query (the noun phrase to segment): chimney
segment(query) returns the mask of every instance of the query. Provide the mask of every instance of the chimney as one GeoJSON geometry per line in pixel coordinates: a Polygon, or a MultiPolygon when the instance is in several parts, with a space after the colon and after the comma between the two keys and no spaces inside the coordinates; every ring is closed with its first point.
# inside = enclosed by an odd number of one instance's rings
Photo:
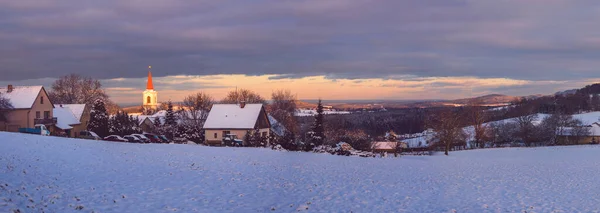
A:
{"type": "Polygon", "coordinates": [[[246,104],[246,102],[245,101],[241,101],[240,104],[240,108],[244,108],[246,104]]]}
{"type": "Polygon", "coordinates": [[[13,90],[14,89],[13,85],[8,85],[7,89],[7,93],[11,93],[13,90]]]}

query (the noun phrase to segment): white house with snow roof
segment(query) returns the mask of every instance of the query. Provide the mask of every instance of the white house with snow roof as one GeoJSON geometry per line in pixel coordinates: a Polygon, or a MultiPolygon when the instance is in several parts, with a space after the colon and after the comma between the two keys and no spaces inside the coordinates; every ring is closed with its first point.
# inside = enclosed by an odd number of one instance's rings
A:
{"type": "Polygon", "coordinates": [[[221,145],[223,138],[227,136],[233,136],[244,141],[244,146],[246,143],[245,136],[248,131],[255,131],[257,128],[262,136],[269,136],[271,125],[267,114],[262,104],[249,104],[241,103],[239,104],[214,104],[211,109],[205,122],[203,127],[205,131],[206,144],[211,145],[221,145]]]}
{"type": "Polygon", "coordinates": [[[33,128],[37,124],[44,124],[52,131],[57,122],[57,118],[55,117],[53,112],[54,106],[51,102],[46,91],[43,86],[18,86],[8,85],[8,86],[0,89],[0,93],[12,104],[13,108],[8,110],[4,119],[0,123],[0,131],[18,132],[18,128],[33,128]]]}
{"type": "Polygon", "coordinates": [[[67,136],[72,137],[78,137],[81,131],[87,130],[87,126],[89,122],[90,118],[90,107],[85,104],[54,104],[54,115],[57,119],[56,127],[59,132],[63,133],[67,136]]]}

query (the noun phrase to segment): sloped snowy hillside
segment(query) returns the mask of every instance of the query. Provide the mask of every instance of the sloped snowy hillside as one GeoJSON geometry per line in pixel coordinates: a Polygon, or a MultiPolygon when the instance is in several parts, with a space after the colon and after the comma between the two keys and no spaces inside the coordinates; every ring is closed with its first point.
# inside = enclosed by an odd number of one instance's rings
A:
{"type": "Polygon", "coordinates": [[[289,212],[302,211],[327,212],[472,212],[591,212],[600,210],[600,146],[587,146],[491,149],[455,152],[448,156],[416,156],[396,158],[369,158],[334,156],[325,154],[283,152],[253,148],[221,148],[186,145],[114,143],[27,135],[0,132],[0,213],[18,209],[22,212],[135,212],[289,212]]]}

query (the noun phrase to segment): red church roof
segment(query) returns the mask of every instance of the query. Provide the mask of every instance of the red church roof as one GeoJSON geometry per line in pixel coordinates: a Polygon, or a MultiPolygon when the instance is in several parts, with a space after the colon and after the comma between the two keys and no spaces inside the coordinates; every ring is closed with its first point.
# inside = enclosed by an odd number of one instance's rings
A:
{"type": "Polygon", "coordinates": [[[153,89],[152,77],[151,70],[151,66],[149,66],[148,77],[147,86],[147,90],[153,90],[154,88],[153,89]]]}

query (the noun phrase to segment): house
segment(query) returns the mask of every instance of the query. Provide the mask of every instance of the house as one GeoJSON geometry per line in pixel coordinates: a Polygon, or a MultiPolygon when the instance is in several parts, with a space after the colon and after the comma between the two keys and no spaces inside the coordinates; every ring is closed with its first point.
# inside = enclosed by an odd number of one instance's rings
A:
{"type": "Polygon", "coordinates": [[[382,142],[372,142],[371,144],[371,148],[373,152],[384,152],[393,153],[397,152],[397,148],[401,148],[404,149],[408,148],[407,143],[403,142],[392,142],[384,141],[382,142]]]}
{"type": "Polygon", "coordinates": [[[18,132],[18,128],[33,128],[37,124],[44,124],[49,128],[51,132],[53,131],[57,122],[57,118],[53,116],[53,112],[54,106],[51,102],[46,91],[43,86],[17,86],[9,85],[4,88],[0,88],[0,92],[5,98],[9,100],[13,107],[13,109],[7,110],[5,121],[0,121],[0,131],[18,132]]]}
{"type": "Polygon", "coordinates": [[[590,125],[579,127],[580,130],[588,131],[589,134],[582,134],[577,132],[578,128],[572,127],[564,127],[560,128],[557,132],[557,142],[559,145],[578,144],[598,144],[600,139],[600,123],[596,122],[590,125]]]}
{"type": "Polygon", "coordinates": [[[220,145],[225,136],[235,135],[239,139],[244,140],[244,145],[246,145],[245,135],[249,131],[258,130],[262,136],[268,136],[270,132],[271,124],[269,121],[268,116],[262,104],[247,104],[243,103],[237,104],[214,104],[211,109],[204,125],[206,145],[220,145]]]}
{"type": "Polygon", "coordinates": [[[78,137],[80,132],[86,130],[90,119],[90,107],[85,104],[54,104],[54,116],[57,117],[57,123],[56,125],[58,133],[63,134],[69,137],[78,137]]]}
{"type": "Polygon", "coordinates": [[[152,117],[144,116],[140,116],[138,117],[139,121],[139,126],[143,132],[151,132],[153,131],[155,127],[154,123],[152,119],[152,117]]]}
{"type": "MultiPolygon", "coordinates": [[[[143,132],[152,132],[155,130],[155,126],[156,126],[154,122],[155,122],[157,118],[160,122],[160,125],[164,125],[166,121],[166,110],[161,110],[151,115],[131,114],[130,115],[138,119],[139,123],[138,124],[140,128],[141,128],[143,132]]],[[[177,118],[180,116],[176,116],[177,121],[179,123],[178,119],[177,118]]]]}
{"type": "MultiPolygon", "coordinates": [[[[166,121],[166,117],[167,111],[165,110],[161,110],[151,115],[133,114],[128,114],[139,120],[139,125],[143,132],[153,132],[155,128],[155,122],[157,118],[160,122],[160,125],[164,125],[166,121]]],[[[186,110],[180,111],[174,111],[175,115],[176,122],[179,124],[186,124],[203,123],[204,121],[203,117],[206,117],[207,111],[200,111],[200,110],[196,112],[196,119],[194,119],[194,115],[190,111],[186,110]]]]}

